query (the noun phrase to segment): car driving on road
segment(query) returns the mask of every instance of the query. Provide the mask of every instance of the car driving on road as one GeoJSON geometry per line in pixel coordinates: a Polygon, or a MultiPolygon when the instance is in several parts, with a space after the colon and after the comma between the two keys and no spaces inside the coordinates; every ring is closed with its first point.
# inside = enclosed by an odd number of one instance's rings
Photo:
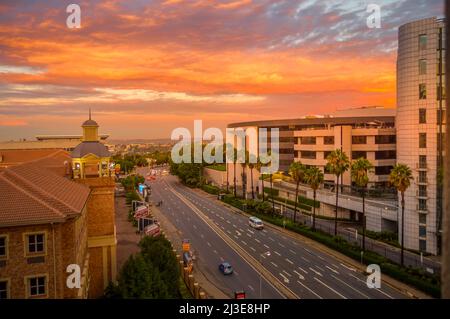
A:
{"type": "Polygon", "coordinates": [[[220,264],[219,267],[220,272],[225,275],[231,275],[233,273],[233,269],[231,265],[227,262],[224,262],[220,264]]]}
{"type": "Polygon", "coordinates": [[[249,218],[249,223],[250,227],[251,227],[255,229],[263,229],[264,227],[263,222],[258,218],[253,216],[249,218]]]}

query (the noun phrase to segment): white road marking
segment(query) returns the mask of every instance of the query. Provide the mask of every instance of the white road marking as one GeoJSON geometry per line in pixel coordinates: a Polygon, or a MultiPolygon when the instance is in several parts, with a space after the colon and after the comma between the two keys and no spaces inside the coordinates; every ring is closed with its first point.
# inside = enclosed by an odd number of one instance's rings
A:
{"type": "Polygon", "coordinates": [[[292,275],[286,271],[285,270],[281,271],[290,277],[292,277],[292,275]]]}
{"type": "Polygon", "coordinates": [[[289,279],[281,273],[278,274],[284,279],[282,280],[286,283],[289,283],[289,279]]]}
{"type": "Polygon", "coordinates": [[[339,274],[339,272],[332,268],[328,266],[325,267],[327,268],[333,272],[337,274],[339,274]]]}
{"type": "Polygon", "coordinates": [[[324,299],[322,297],[312,290],[302,283],[303,282],[297,281],[297,283],[298,283],[309,291],[320,299],[324,299]]]}
{"type": "Polygon", "coordinates": [[[239,275],[239,273],[238,272],[234,270],[235,271],[233,271],[235,275],[239,275]]]}
{"type": "Polygon", "coordinates": [[[264,244],[264,247],[268,249],[270,249],[270,247],[268,245],[264,244]]]}
{"type": "Polygon", "coordinates": [[[224,262],[224,258],[222,257],[220,257],[221,261],[224,262]]]}
{"type": "Polygon", "coordinates": [[[247,236],[251,238],[251,235],[247,233],[246,234],[247,236]]]}
{"type": "Polygon", "coordinates": [[[292,271],[299,276],[299,279],[304,280],[305,279],[303,275],[302,275],[298,272],[296,270],[292,271]]]}
{"type": "Polygon", "coordinates": [[[317,257],[322,260],[326,260],[324,258],[317,254],[316,255],[317,257]]]}
{"type": "Polygon", "coordinates": [[[321,274],[321,273],[310,267],[309,268],[309,269],[318,275],[322,277],[324,276],[321,274]]]}
{"type": "Polygon", "coordinates": [[[278,268],[278,265],[273,262],[271,262],[272,265],[278,268]]]}
{"type": "Polygon", "coordinates": [[[194,227],[192,228],[197,229],[197,226],[195,225],[192,226],[194,227]]]}
{"type": "MultiPolygon", "coordinates": [[[[375,291],[377,291],[381,293],[391,299],[393,299],[395,298],[391,296],[380,289],[375,289],[375,291]]],[[[364,281],[357,277],[351,274],[348,275],[363,283],[366,285],[367,285],[366,281],[364,281]]]]}
{"type": "Polygon", "coordinates": [[[231,225],[235,228],[237,228],[237,226],[235,224],[231,225]]]}
{"type": "Polygon", "coordinates": [[[249,233],[254,234],[254,232],[250,230],[248,230],[249,233]]]}
{"type": "Polygon", "coordinates": [[[311,254],[313,254],[309,249],[305,248],[303,249],[311,254]]]}
{"type": "Polygon", "coordinates": [[[288,258],[284,259],[289,263],[293,265],[294,263],[290,260],[288,258]]]}
{"type": "Polygon", "coordinates": [[[235,239],[240,239],[237,237],[239,236],[233,235],[235,239]]]}
{"type": "Polygon", "coordinates": [[[255,289],[250,285],[247,286],[253,291],[255,291],[255,289]]]}
{"type": "Polygon", "coordinates": [[[363,296],[368,299],[370,299],[369,296],[368,296],[357,289],[348,284],[344,281],[333,275],[330,275],[337,280],[350,288],[363,296]]]}
{"type": "Polygon", "coordinates": [[[285,248],[285,245],[284,245],[280,243],[278,243],[279,245],[280,246],[284,248],[285,248]]]}
{"type": "Polygon", "coordinates": [[[229,220],[225,221],[229,224],[231,224],[231,222],[229,220]]]}
{"type": "Polygon", "coordinates": [[[351,267],[349,267],[341,263],[340,264],[340,265],[347,269],[351,271],[356,272],[356,269],[355,269],[351,267]]]}
{"type": "Polygon", "coordinates": [[[301,257],[302,259],[307,262],[310,263],[310,260],[302,256],[301,257]]]}
{"type": "Polygon", "coordinates": [[[252,247],[250,246],[249,248],[255,252],[257,251],[252,247]]]}
{"type": "Polygon", "coordinates": [[[296,252],[290,249],[289,250],[292,254],[296,255],[296,252]]]}
{"type": "Polygon", "coordinates": [[[273,238],[269,237],[268,237],[271,241],[275,241],[273,238]]]}
{"type": "Polygon", "coordinates": [[[216,254],[217,254],[219,253],[215,250],[212,251],[216,254]]]}
{"type": "Polygon", "coordinates": [[[279,256],[281,256],[281,254],[279,252],[275,251],[273,252],[279,256]]]}
{"type": "Polygon", "coordinates": [[[207,244],[210,248],[211,246],[211,245],[208,241],[207,244]]]}
{"type": "Polygon", "coordinates": [[[255,238],[255,241],[259,243],[261,243],[259,239],[255,238]]]}
{"type": "Polygon", "coordinates": [[[321,267],[317,265],[314,266],[320,270],[320,271],[325,272],[325,271],[326,270],[321,267]]]}
{"type": "Polygon", "coordinates": [[[241,241],[244,245],[248,245],[247,244],[246,242],[241,240],[241,241]]]}
{"type": "Polygon", "coordinates": [[[314,279],[329,289],[333,292],[341,297],[341,298],[346,299],[347,299],[347,298],[338,292],[337,291],[326,284],[324,283],[316,277],[314,277],[314,279]]]}

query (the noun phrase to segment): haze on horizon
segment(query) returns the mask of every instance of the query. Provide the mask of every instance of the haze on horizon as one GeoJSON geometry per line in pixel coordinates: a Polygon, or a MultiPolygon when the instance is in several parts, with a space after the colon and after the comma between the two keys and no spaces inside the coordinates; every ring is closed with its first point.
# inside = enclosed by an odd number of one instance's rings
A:
{"type": "Polygon", "coordinates": [[[90,107],[102,133],[109,133],[113,139],[140,138],[170,138],[171,131],[178,126],[192,128],[194,119],[202,119],[205,127],[224,127],[231,122],[278,118],[294,118],[309,114],[329,113],[337,109],[374,105],[395,107],[395,73],[398,27],[407,22],[431,16],[443,17],[443,0],[329,1],[297,0],[165,0],[145,1],[141,0],[73,1],[82,7],[81,29],[67,29],[66,24],[66,2],[55,0],[43,1],[5,0],[0,3],[0,140],[30,138],[38,134],[81,134],[80,124],[86,119],[90,107]],[[366,25],[368,3],[381,5],[382,25],[381,29],[369,29],[366,25]]]}

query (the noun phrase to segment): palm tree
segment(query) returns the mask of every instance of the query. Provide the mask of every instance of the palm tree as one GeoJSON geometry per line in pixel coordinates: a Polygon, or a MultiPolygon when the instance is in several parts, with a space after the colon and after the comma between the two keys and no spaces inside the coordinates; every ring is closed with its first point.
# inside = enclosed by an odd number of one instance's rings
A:
{"type": "Polygon", "coordinates": [[[242,168],[242,175],[241,173],[242,185],[243,199],[247,198],[246,197],[247,176],[246,172],[246,168],[248,164],[248,153],[246,150],[244,162],[240,163],[242,168]]]}
{"type": "Polygon", "coordinates": [[[234,172],[233,177],[233,182],[234,188],[233,192],[235,199],[237,195],[236,193],[237,189],[236,181],[237,183],[236,177],[236,173],[237,157],[237,153],[238,153],[236,148],[234,148],[233,151],[234,152],[233,157],[233,168],[234,172]]]}
{"type": "Polygon", "coordinates": [[[224,144],[223,147],[224,147],[223,152],[224,162],[226,166],[226,188],[227,194],[229,191],[229,171],[227,151],[227,147],[230,147],[231,144],[227,143],[229,144],[224,144]]]}
{"type": "Polygon", "coordinates": [[[262,199],[263,203],[265,201],[264,188],[264,177],[262,173],[262,167],[263,167],[266,165],[262,163],[261,158],[262,157],[258,157],[257,159],[256,168],[260,174],[260,177],[262,185],[262,199]]]}
{"type": "Polygon", "coordinates": [[[396,164],[392,170],[389,177],[389,181],[397,190],[397,191],[401,193],[401,204],[402,208],[401,221],[401,265],[404,266],[404,214],[405,202],[404,195],[405,191],[409,188],[411,181],[413,178],[411,169],[407,165],[403,164],[396,164]]]}
{"type": "Polygon", "coordinates": [[[254,189],[253,180],[253,170],[257,164],[255,158],[256,158],[255,155],[251,154],[249,156],[249,160],[248,167],[250,170],[251,183],[251,187],[252,199],[255,199],[254,189]]]}
{"type": "Polygon", "coordinates": [[[327,158],[328,163],[327,164],[327,169],[336,176],[336,194],[335,217],[335,237],[337,234],[337,220],[338,206],[339,184],[339,179],[342,175],[344,173],[349,169],[350,162],[346,154],[340,149],[336,149],[329,154],[327,158]]]}
{"type": "Polygon", "coordinates": [[[324,180],[324,175],[322,171],[317,167],[313,166],[305,171],[305,182],[310,186],[313,191],[313,220],[312,229],[315,230],[315,218],[316,198],[316,192],[317,190],[323,182],[324,180]]]}
{"type": "Polygon", "coordinates": [[[366,226],[365,203],[365,195],[367,190],[367,186],[369,181],[368,173],[374,168],[370,161],[364,158],[359,158],[352,163],[351,170],[351,176],[353,181],[359,189],[361,193],[362,201],[362,216],[363,214],[362,223],[363,236],[362,243],[362,250],[365,251],[365,240],[366,226]]]}
{"type": "Polygon", "coordinates": [[[304,181],[304,176],[306,168],[301,162],[292,162],[289,168],[289,173],[296,184],[295,200],[294,213],[294,223],[296,222],[296,218],[298,201],[298,195],[299,187],[300,183],[304,181]]]}

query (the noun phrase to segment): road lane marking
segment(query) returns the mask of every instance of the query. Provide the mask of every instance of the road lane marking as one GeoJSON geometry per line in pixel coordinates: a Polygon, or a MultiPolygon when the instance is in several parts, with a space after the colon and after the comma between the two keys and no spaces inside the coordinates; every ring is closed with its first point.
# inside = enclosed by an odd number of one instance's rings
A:
{"type": "Polygon", "coordinates": [[[317,254],[316,255],[317,257],[322,260],[326,260],[324,258],[317,254]]]}
{"type": "Polygon", "coordinates": [[[279,252],[275,251],[273,252],[279,256],[281,256],[281,254],[279,252]]]}
{"type": "Polygon", "coordinates": [[[289,250],[292,254],[296,255],[296,252],[290,249],[289,250]]]}
{"type": "Polygon", "coordinates": [[[310,260],[302,256],[301,257],[302,259],[307,262],[310,263],[310,260]]]}
{"type": "Polygon", "coordinates": [[[370,299],[369,296],[368,296],[357,289],[348,284],[342,280],[333,275],[330,275],[337,280],[350,288],[363,296],[368,299],[370,299]]]}
{"type": "Polygon", "coordinates": [[[261,241],[259,239],[255,238],[255,241],[259,243],[261,243],[261,241]]]}
{"type": "Polygon", "coordinates": [[[235,228],[237,228],[237,226],[235,224],[231,225],[235,228]]]}
{"type": "Polygon", "coordinates": [[[339,272],[332,268],[328,266],[325,267],[327,268],[333,272],[337,274],[339,274],[339,272]]]}
{"type": "Polygon", "coordinates": [[[192,228],[197,229],[197,226],[195,225],[192,226],[194,227],[192,228]]]}
{"type": "Polygon", "coordinates": [[[224,258],[222,257],[220,257],[221,261],[224,262],[224,258]]]}
{"type": "Polygon", "coordinates": [[[292,277],[292,275],[286,271],[285,270],[281,271],[290,277],[292,277]]]}
{"type": "Polygon", "coordinates": [[[321,274],[321,273],[310,267],[309,268],[309,269],[318,275],[322,277],[324,276],[321,274]]]}
{"type": "Polygon", "coordinates": [[[289,263],[293,265],[294,263],[290,260],[288,258],[284,259],[289,263]]]}
{"type": "Polygon", "coordinates": [[[263,246],[268,249],[270,249],[270,247],[268,245],[264,244],[263,246]]]}
{"type": "Polygon", "coordinates": [[[216,254],[217,254],[219,253],[215,250],[212,251],[216,254]]]}
{"type": "Polygon", "coordinates": [[[233,271],[235,275],[239,275],[239,273],[235,270],[233,271]]]}
{"type": "Polygon", "coordinates": [[[229,224],[230,224],[232,223],[228,220],[225,221],[229,224]]]}
{"type": "Polygon", "coordinates": [[[305,279],[303,275],[302,275],[298,272],[296,270],[292,271],[299,276],[299,279],[304,280],[305,279]]]}
{"type": "Polygon", "coordinates": [[[272,265],[278,268],[278,265],[273,262],[271,262],[272,265]]]}
{"type": "Polygon", "coordinates": [[[231,235],[231,232],[228,230],[226,230],[227,233],[231,235]]]}
{"type": "Polygon", "coordinates": [[[255,289],[250,285],[247,286],[253,291],[255,291],[255,289]]]}
{"type": "Polygon", "coordinates": [[[305,248],[304,249],[304,250],[311,254],[313,254],[309,249],[305,248]]]}
{"type": "Polygon", "coordinates": [[[253,251],[256,252],[256,248],[255,250],[254,248],[250,246],[249,248],[253,251]]]}
{"type": "Polygon", "coordinates": [[[268,237],[270,240],[275,242],[276,241],[272,238],[270,237],[268,237]]]}
{"type": "Polygon", "coordinates": [[[356,269],[352,268],[353,267],[349,267],[341,263],[339,264],[341,265],[345,268],[351,271],[356,272],[356,269]]]}
{"type": "MultiPolygon", "coordinates": [[[[391,299],[393,299],[395,298],[391,296],[380,289],[374,289],[374,290],[379,292],[391,299]]],[[[367,285],[366,281],[364,281],[357,277],[351,274],[348,274],[348,275],[365,284],[366,285],[367,285]]]]}
{"type": "Polygon", "coordinates": [[[323,297],[322,297],[312,290],[305,285],[301,282],[299,280],[296,282],[305,288],[310,292],[320,299],[323,299],[323,297]]]}
{"type": "Polygon", "coordinates": [[[320,270],[320,271],[325,272],[325,270],[319,266],[317,265],[314,266],[320,270]]]}
{"type": "Polygon", "coordinates": [[[290,282],[288,278],[281,273],[278,274],[284,279],[282,280],[286,283],[289,283],[290,282]]]}
{"type": "Polygon", "coordinates": [[[232,236],[236,239],[239,239],[239,237],[235,235],[232,236]]]}
{"type": "Polygon", "coordinates": [[[210,248],[211,246],[211,245],[208,241],[207,244],[210,248]]]}
{"type": "Polygon", "coordinates": [[[247,244],[246,242],[241,240],[241,241],[244,245],[248,245],[247,244]]]}
{"type": "Polygon", "coordinates": [[[251,235],[247,233],[246,234],[247,236],[251,238],[251,235]]]}
{"type": "Polygon", "coordinates": [[[347,298],[341,294],[331,287],[324,283],[316,277],[314,277],[315,280],[320,283],[339,296],[344,299],[349,299],[347,298]]]}
{"type": "Polygon", "coordinates": [[[249,233],[254,234],[254,232],[250,230],[248,230],[249,233]]]}
{"type": "Polygon", "coordinates": [[[278,243],[279,245],[280,246],[284,248],[285,248],[285,245],[284,245],[280,243],[278,243]]]}

